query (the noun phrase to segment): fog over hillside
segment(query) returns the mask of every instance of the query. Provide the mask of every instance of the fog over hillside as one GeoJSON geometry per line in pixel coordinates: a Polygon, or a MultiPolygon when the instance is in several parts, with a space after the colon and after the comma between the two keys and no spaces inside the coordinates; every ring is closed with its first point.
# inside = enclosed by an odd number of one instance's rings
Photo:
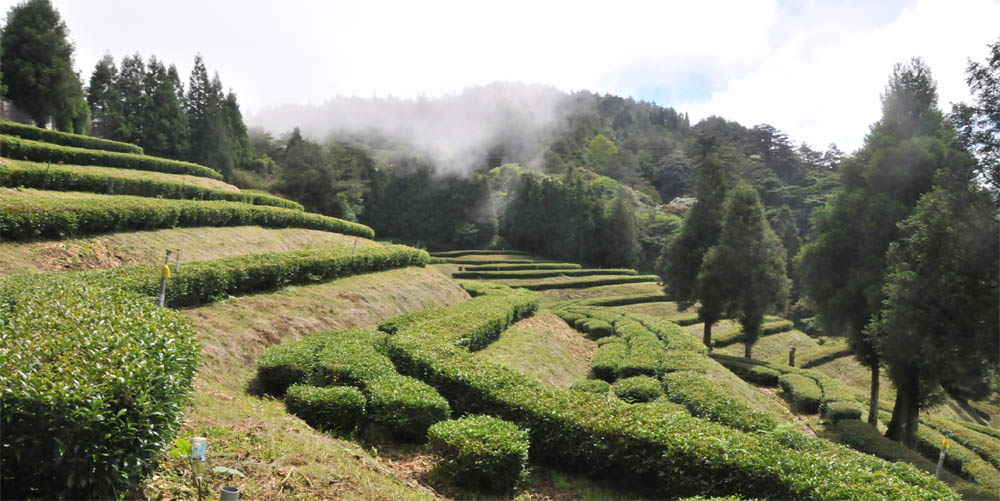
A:
{"type": "Polygon", "coordinates": [[[391,141],[406,144],[431,155],[440,169],[453,172],[466,169],[482,157],[491,146],[503,145],[507,155],[527,161],[539,158],[553,138],[556,130],[564,124],[569,112],[568,95],[551,87],[504,82],[469,88],[457,94],[434,98],[399,99],[391,97],[337,97],[317,106],[307,105],[287,105],[268,107],[247,117],[248,124],[278,135],[299,127],[303,135],[315,140],[324,141],[346,135],[380,136],[391,141]]]}

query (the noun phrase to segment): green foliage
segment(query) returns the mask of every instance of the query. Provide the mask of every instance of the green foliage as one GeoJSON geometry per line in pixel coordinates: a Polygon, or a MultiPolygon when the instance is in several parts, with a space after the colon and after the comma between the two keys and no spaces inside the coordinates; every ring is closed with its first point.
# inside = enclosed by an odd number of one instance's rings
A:
{"type": "Polygon", "coordinates": [[[663,390],[660,383],[656,378],[643,375],[638,376],[626,377],[615,382],[612,388],[616,396],[623,401],[629,403],[638,403],[649,402],[663,396],[663,390]]]}
{"type": "Polygon", "coordinates": [[[361,182],[361,178],[374,170],[373,160],[361,149],[346,145],[338,144],[325,148],[316,143],[293,136],[284,148],[275,152],[275,160],[283,167],[281,178],[275,186],[276,190],[300,202],[311,211],[357,221],[357,213],[361,212],[361,202],[367,191],[361,182]]]}
{"type": "Polygon", "coordinates": [[[464,267],[465,271],[471,272],[506,271],[537,270],[577,270],[582,268],[581,265],[574,263],[553,263],[540,262],[531,264],[502,264],[480,265],[469,265],[464,267]]]}
{"type": "Polygon", "coordinates": [[[101,150],[96,150],[45,143],[0,134],[0,145],[6,157],[41,162],[99,166],[154,171],[177,174],[186,174],[215,179],[223,178],[217,171],[197,164],[157,157],[101,150]]]}
{"type": "Polygon", "coordinates": [[[652,294],[640,294],[617,296],[611,296],[588,299],[581,300],[578,304],[582,306],[605,306],[610,307],[656,302],[663,302],[667,300],[667,296],[661,293],[654,293],[652,294]]]}
{"type": "Polygon", "coordinates": [[[294,227],[327,231],[368,238],[374,238],[372,230],[366,226],[316,214],[306,213],[298,210],[222,201],[167,200],[137,197],[92,195],[85,197],[62,198],[52,197],[24,197],[0,198],[0,236],[8,240],[20,240],[36,238],[62,238],[111,232],[148,230],[174,227],[259,225],[265,227],[294,227]]]}
{"type": "Polygon", "coordinates": [[[612,382],[617,378],[618,370],[620,364],[628,354],[628,344],[615,342],[605,344],[599,347],[595,353],[591,361],[591,371],[596,378],[606,381],[612,382]]]}
{"type": "Polygon", "coordinates": [[[110,171],[103,171],[98,168],[19,162],[0,163],[0,186],[32,188],[61,191],[80,191],[96,193],[178,199],[219,200],[280,207],[298,210],[305,209],[298,203],[268,194],[260,193],[236,192],[209,188],[186,183],[152,179],[125,173],[110,171]]]}
{"type": "Polygon", "coordinates": [[[553,289],[577,289],[594,287],[606,285],[611,285],[633,283],[653,282],[658,280],[658,277],[654,275],[639,275],[619,276],[612,276],[592,278],[591,277],[577,278],[568,280],[550,281],[539,280],[534,282],[524,283],[519,283],[517,286],[525,289],[537,291],[553,289]]]}
{"type": "Polygon", "coordinates": [[[369,417],[374,423],[387,429],[395,438],[423,443],[426,437],[428,428],[435,423],[448,419],[451,413],[449,403],[433,388],[417,379],[396,374],[392,374],[365,382],[364,392],[368,400],[369,417]]]}
{"type": "Polygon", "coordinates": [[[0,282],[0,375],[2,396],[0,418],[5,437],[0,452],[3,495],[13,498],[120,498],[140,484],[178,429],[198,363],[198,346],[195,331],[182,315],[156,307],[149,299],[118,288],[94,284],[63,273],[12,278],[0,282]]]}
{"type": "MultiPolygon", "coordinates": [[[[505,255],[528,256],[527,252],[515,250],[467,249],[462,250],[442,251],[433,252],[432,255],[436,257],[446,257],[453,258],[469,256],[489,256],[501,254],[505,255]]],[[[579,267],[579,265],[575,265],[575,267],[579,267]]]]}
{"type": "Polygon", "coordinates": [[[627,269],[587,268],[585,269],[528,270],[480,271],[469,270],[462,272],[456,272],[452,274],[453,278],[464,279],[528,279],[547,278],[563,276],[572,277],[582,277],[608,275],[638,275],[634,269],[627,269]]]}
{"type": "Polygon", "coordinates": [[[780,376],[779,381],[779,385],[782,389],[790,398],[793,404],[801,411],[810,414],[818,412],[822,398],[822,390],[814,379],[795,373],[787,373],[780,376]]]}
{"type": "Polygon", "coordinates": [[[597,134],[591,139],[583,156],[584,164],[597,173],[614,177],[619,175],[617,162],[618,150],[615,143],[602,134],[597,134]]]}
{"type": "Polygon", "coordinates": [[[994,195],[1000,193],[1000,109],[997,105],[1000,100],[1000,39],[989,45],[990,52],[985,62],[969,61],[966,71],[968,84],[974,100],[972,106],[961,103],[953,107],[951,118],[955,124],[962,141],[977,157],[979,161],[978,175],[985,183],[994,195]]]}
{"type": "Polygon", "coordinates": [[[573,383],[569,388],[571,390],[597,394],[606,396],[610,390],[611,386],[608,382],[600,379],[583,379],[573,383]]]}
{"type": "MultiPolygon", "coordinates": [[[[823,404],[823,416],[834,423],[844,420],[860,420],[862,412],[862,408],[857,402],[849,401],[834,401],[823,404]]],[[[870,426],[866,422],[865,426],[870,426]]]]}
{"type": "Polygon", "coordinates": [[[776,422],[771,416],[755,410],[739,401],[718,385],[713,383],[706,375],[692,371],[681,370],[663,375],[663,385],[668,399],[673,402],[684,405],[693,416],[700,417],[734,428],[745,431],[771,430],[775,428],[776,422]]]}
{"type": "Polygon", "coordinates": [[[966,427],[962,423],[941,418],[927,417],[925,423],[941,433],[946,433],[955,441],[978,455],[1000,471],[1000,438],[978,432],[966,427]]]}
{"type": "Polygon", "coordinates": [[[702,373],[707,373],[712,370],[713,362],[702,353],[685,350],[672,350],[664,352],[662,356],[661,366],[664,373],[679,371],[690,371],[702,373]]]}
{"type": "MultiPolygon", "coordinates": [[[[132,144],[104,139],[83,135],[56,131],[8,121],[0,121],[0,134],[20,137],[25,139],[67,146],[142,155],[144,150],[139,146],[132,144]]],[[[10,156],[5,150],[5,156],[10,156]]]]}
{"type": "Polygon", "coordinates": [[[428,430],[429,447],[432,453],[441,458],[436,468],[458,485],[479,491],[494,492],[508,492],[526,476],[529,447],[529,434],[514,423],[489,416],[467,416],[460,419],[438,422],[428,430]]]}
{"type": "Polygon", "coordinates": [[[468,333],[478,331],[478,321],[455,328],[455,319],[464,317],[469,309],[492,308],[496,317],[512,316],[522,301],[490,294],[415,317],[408,315],[387,322],[393,334],[386,338],[386,353],[400,372],[424,379],[448,399],[456,413],[484,413],[515,422],[530,433],[533,460],[573,471],[587,472],[649,488],[657,496],[680,496],[698,493],[731,494],[771,498],[857,499],[882,497],[916,499],[958,498],[947,486],[905,464],[890,464],[830,443],[785,430],[760,433],[746,433],[685,415],[653,402],[639,407],[588,393],[554,388],[471,354],[455,345],[468,333]]]}
{"type": "Polygon", "coordinates": [[[4,84],[6,88],[6,97],[32,117],[37,125],[43,126],[51,118],[59,129],[72,131],[74,117],[80,111],[74,107],[83,98],[81,84],[73,68],[73,46],[69,39],[67,26],[49,0],[27,0],[11,8],[6,17],[6,24],[0,36],[4,84]]]}
{"type": "MultiPolygon", "coordinates": [[[[991,492],[992,496],[1000,496],[1000,471],[974,452],[957,443],[952,442],[945,459],[944,466],[961,477],[976,483],[991,492]]],[[[915,449],[926,458],[932,461],[937,462],[945,436],[930,426],[921,426],[919,429],[915,449]]]]}
{"type": "Polygon", "coordinates": [[[764,363],[739,357],[734,357],[718,354],[713,354],[712,357],[721,363],[739,377],[754,384],[767,387],[774,387],[778,386],[781,372],[773,368],[769,367],[764,363]]]}
{"type": "Polygon", "coordinates": [[[288,412],[301,418],[312,427],[322,430],[343,433],[349,433],[354,430],[365,415],[365,396],[355,387],[340,386],[320,387],[308,385],[296,384],[289,387],[284,397],[284,402],[288,412]]]}

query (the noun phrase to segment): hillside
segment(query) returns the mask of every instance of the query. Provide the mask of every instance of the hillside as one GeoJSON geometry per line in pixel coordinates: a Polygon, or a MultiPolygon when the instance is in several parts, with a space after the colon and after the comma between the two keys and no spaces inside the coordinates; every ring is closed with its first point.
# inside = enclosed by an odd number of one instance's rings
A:
{"type": "MultiPolygon", "coordinates": [[[[201,491],[213,495],[223,483],[237,485],[247,499],[369,499],[465,498],[496,494],[455,484],[442,474],[426,441],[429,426],[448,418],[488,413],[529,431],[527,478],[506,496],[524,498],[655,498],[702,495],[747,498],[976,498],[1000,493],[1000,440],[991,421],[999,409],[987,402],[948,402],[925,413],[920,457],[859,426],[867,387],[838,340],[811,338],[780,317],[768,318],[752,363],[733,356],[737,331],[729,320],[717,324],[714,353],[701,346],[697,316],[666,300],[658,277],[623,268],[590,268],[580,263],[541,259],[521,251],[461,251],[435,254],[378,241],[367,226],[271,203],[281,198],[254,193],[242,201],[176,192],[176,176],[132,168],[125,164],[56,166],[53,175],[0,190],[0,310],[9,320],[1,321],[5,435],[17,438],[3,444],[3,489],[14,496],[192,498],[196,492],[186,459],[169,454],[179,439],[208,438],[210,467],[224,467],[206,474],[201,491]],[[346,421],[322,421],[348,405],[296,401],[304,387],[355,395],[365,411],[346,421]],[[927,474],[944,431],[954,436],[943,484],[927,474]],[[156,305],[165,250],[172,251],[164,308],[156,305]],[[781,363],[790,347],[798,348],[799,363],[793,368],[781,363]],[[103,472],[76,483],[64,476],[87,470],[103,472]],[[141,183],[142,189],[121,192],[122,183],[141,183]]],[[[0,175],[43,168],[29,160],[0,159],[0,175]]],[[[238,188],[183,178],[179,183],[236,195],[238,188]]],[[[138,167],[170,163],[130,152],[138,167]]]]}

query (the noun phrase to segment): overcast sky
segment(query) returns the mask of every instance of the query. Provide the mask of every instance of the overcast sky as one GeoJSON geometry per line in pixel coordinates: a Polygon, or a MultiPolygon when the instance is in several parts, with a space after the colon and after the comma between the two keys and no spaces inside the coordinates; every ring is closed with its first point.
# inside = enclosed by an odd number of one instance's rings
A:
{"type": "MultiPolygon", "coordinates": [[[[749,125],[768,123],[819,149],[834,141],[846,152],[859,146],[870,124],[880,116],[879,98],[894,63],[918,56],[926,60],[938,82],[942,108],[969,98],[963,72],[968,58],[985,60],[987,44],[1000,38],[1000,0],[780,1],[769,0],[608,2],[566,1],[316,1],[186,0],[164,1],[116,0],[52,0],[68,25],[76,50],[76,65],[86,83],[97,60],[106,53],[119,59],[134,52],[176,64],[185,82],[195,54],[201,52],[209,71],[218,71],[225,87],[235,90],[246,115],[273,104],[322,102],[336,95],[415,97],[456,93],[467,87],[501,80],[545,84],[568,91],[585,89],[651,101],[689,113],[693,121],[714,114],[749,125]]],[[[0,0],[4,12],[18,2],[0,0]]]]}

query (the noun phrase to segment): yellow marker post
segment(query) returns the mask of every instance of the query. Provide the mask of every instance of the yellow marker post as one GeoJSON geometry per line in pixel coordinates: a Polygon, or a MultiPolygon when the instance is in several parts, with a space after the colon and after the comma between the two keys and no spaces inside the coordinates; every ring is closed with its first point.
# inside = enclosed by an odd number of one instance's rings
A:
{"type": "Polygon", "coordinates": [[[935,473],[936,478],[940,479],[940,473],[949,448],[950,447],[949,440],[949,436],[947,433],[943,438],[942,443],[942,447],[939,456],[935,473]]]}
{"type": "Polygon", "coordinates": [[[165,264],[161,267],[161,278],[166,279],[172,278],[171,277],[171,269],[169,265],[165,264]]]}
{"type": "Polygon", "coordinates": [[[167,280],[171,277],[171,272],[169,264],[169,259],[171,252],[169,249],[166,252],[164,263],[161,268],[161,280],[160,289],[159,304],[162,308],[165,303],[165,295],[167,280]]]}

